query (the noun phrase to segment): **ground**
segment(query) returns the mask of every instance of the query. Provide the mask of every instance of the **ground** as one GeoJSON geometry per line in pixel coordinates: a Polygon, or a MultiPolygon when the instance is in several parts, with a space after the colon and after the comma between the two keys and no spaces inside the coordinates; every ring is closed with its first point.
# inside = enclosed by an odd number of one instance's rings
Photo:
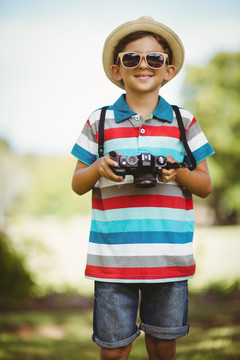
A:
{"type": "MultiPolygon", "coordinates": [[[[41,360],[45,359],[70,360],[98,360],[99,348],[91,341],[92,323],[92,298],[85,298],[76,294],[60,295],[54,294],[41,299],[30,301],[26,310],[5,311],[0,313],[0,360],[41,360]]],[[[184,338],[178,340],[177,355],[177,360],[229,360],[240,359],[240,291],[234,290],[225,293],[215,288],[203,294],[190,294],[189,320],[191,327],[190,334],[184,338]]],[[[143,335],[135,341],[131,355],[129,360],[147,360],[143,335]]]]}

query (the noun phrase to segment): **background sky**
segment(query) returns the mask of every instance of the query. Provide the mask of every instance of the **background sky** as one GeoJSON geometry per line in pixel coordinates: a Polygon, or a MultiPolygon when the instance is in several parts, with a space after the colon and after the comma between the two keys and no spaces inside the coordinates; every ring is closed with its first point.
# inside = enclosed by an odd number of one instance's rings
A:
{"type": "Polygon", "coordinates": [[[88,116],[92,111],[104,105],[112,104],[123,92],[107,79],[102,68],[101,58],[104,41],[111,31],[124,22],[136,19],[141,16],[148,15],[172,28],[182,40],[185,48],[185,64],[181,73],[161,90],[161,94],[167,101],[181,105],[181,89],[187,65],[202,66],[210,60],[218,51],[240,51],[240,0],[204,0],[200,1],[190,0],[123,0],[119,1],[103,0],[0,0],[0,137],[6,138],[14,150],[20,154],[33,153],[48,155],[68,155],[88,116]]]}

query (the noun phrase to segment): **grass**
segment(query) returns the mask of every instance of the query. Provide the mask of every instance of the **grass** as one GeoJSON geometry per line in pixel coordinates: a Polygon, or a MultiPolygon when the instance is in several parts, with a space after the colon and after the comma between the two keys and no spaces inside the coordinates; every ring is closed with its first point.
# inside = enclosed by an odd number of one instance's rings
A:
{"type": "MultiPolygon", "coordinates": [[[[22,312],[0,313],[0,360],[95,360],[99,359],[99,348],[91,341],[92,325],[92,313],[91,309],[75,311],[34,311],[22,312]]],[[[190,335],[178,340],[177,347],[177,360],[229,360],[240,359],[240,312],[239,305],[240,293],[236,291],[226,294],[213,291],[201,295],[191,294],[190,298],[189,321],[191,326],[190,335]]],[[[144,343],[144,336],[140,336],[134,343],[130,360],[148,360],[144,343]]]]}

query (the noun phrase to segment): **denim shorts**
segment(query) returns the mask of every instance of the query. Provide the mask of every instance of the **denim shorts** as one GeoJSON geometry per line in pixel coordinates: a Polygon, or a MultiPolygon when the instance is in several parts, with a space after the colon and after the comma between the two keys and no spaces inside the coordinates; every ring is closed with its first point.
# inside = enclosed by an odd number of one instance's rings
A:
{"type": "Polygon", "coordinates": [[[159,339],[172,340],[186,335],[189,331],[189,325],[187,324],[188,310],[188,285],[187,281],[178,281],[180,282],[132,284],[134,283],[119,283],[95,282],[94,312],[93,321],[93,339],[100,347],[113,349],[128,345],[140,335],[140,329],[147,334],[159,339]],[[137,325],[138,310],[139,308],[140,326],[137,325]]]}

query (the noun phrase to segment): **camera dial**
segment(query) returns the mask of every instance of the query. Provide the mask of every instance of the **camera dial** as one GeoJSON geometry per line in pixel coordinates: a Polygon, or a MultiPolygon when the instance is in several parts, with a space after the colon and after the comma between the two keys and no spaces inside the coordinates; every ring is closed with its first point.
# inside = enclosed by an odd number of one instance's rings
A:
{"type": "Polygon", "coordinates": [[[126,160],[128,164],[132,166],[136,166],[138,162],[138,157],[134,155],[129,155],[126,160]]]}
{"type": "Polygon", "coordinates": [[[156,159],[156,164],[162,166],[166,166],[167,161],[166,157],[162,156],[157,156],[156,159]]]}

